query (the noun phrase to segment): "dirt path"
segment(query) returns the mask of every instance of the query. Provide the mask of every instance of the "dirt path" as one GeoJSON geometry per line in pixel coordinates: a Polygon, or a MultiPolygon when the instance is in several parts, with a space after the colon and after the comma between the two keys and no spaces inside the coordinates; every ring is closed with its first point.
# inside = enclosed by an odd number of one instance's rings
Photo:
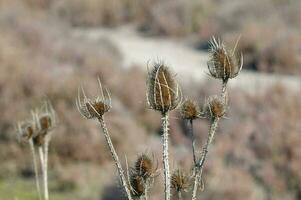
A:
{"type": "MultiPolygon", "coordinates": [[[[124,67],[128,67],[134,64],[138,64],[145,67],[148,61],[162,60],[172,67],[176,73],[180,74],[179,79],[183,82],[192,80],[198,82],[206,81],[208,77],[206,74],[207,70],[206,63],[208,59],[208,53],[196,50],[190,47],[182,41],[173,39],[159,38],[147,38],[139,35],[130,28],[108,29],[98,28],[100,29],[77,29],[73,30],[74,36],[84,38],[88,40],[95,41],[106,38],[113,42],[118,47],[124,58],[124,67]]],[[[276,84],[282,84],[294,91],[300,91],[301,85],[301,77],[281,75],[275,75],[252,72],[243,70],[239,77],[231,82],[230,87],[237,87],[242,88],[249,93],[253,93],[263,91],[270,86],[276,84]]]]}

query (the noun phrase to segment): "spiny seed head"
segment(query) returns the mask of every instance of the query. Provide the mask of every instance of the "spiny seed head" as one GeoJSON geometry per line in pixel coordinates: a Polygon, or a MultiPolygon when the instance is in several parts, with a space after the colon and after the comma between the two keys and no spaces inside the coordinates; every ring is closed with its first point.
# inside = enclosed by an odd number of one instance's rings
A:
{"type": "Polygon", "coordinates": [[[180,93],[179,87],[175,79],[175,76],[170,72],[169,68],[162,63],[155,63],[153,67],[149,73],[148,71],[148,76],[147,85],[148,89],[147,94],[148,103],[150,107],[150,108],[160,111],[161,113],[165,113],[176,108],[179,105],[181,96],[180,93]]]}
{"type": "Polygon", "coordinates": [[[236,46],[232,51],[227,50],[223,42],[219,39],[216,40],[214,36],[212,38],[209,42],[210,49],[209,54],[210,52],[210,59],[208,63],[207,62],[208,68],[210,73],[214,78],[221,79],[224,81],[234,78],[238,75],[242,68],[243,64],[243,58],[242,53],[239,57],[235,51],[236,46]]]}
{"type": "Polygon", "coordinates": [[[205,107],[204,109],[206,113],[205,113],[208,117],[213,118],[220,118],[224,116],[226,111],[226,106],[222,98],[217,96],[212,96],[208,98],[206,104],[205,102],[205,107]]]}
{"type": "Polygon", "coordinates": [[[146,179],[150,177],[154,174],[154,168],[152,159],[149,158],[146,154],[142,154],[142,155],[138,157],[135,163],[135,170],[136,174],[140,176],[144,179],[146,179]]]}
{"type": "Polygon", "coordinates": [[[135,197],[142,197],[140,196],[144,195],[145,187],[144,181],[142,177],[134,173],[130,177],[131,191],[132,195],[135,197]]]}
{"type": "Polygon", "coordinates": [[[33,123],[31,122],[21,122],[17,124],[18,128],[18,132],[21,139],[29,140],[33,137],[35,129],[33,123]]]}
{"type": "Polygon", "coordinates": [[[193,101],[189,99],[186,99],[182,105],[181,108],[181,114],[183,119],[192,120],[193,120],[199,117],[200,113],[200,110],[198,105],[193,101]]]}
{"type": "Polygon", "coordinates": [[[106,112],[110,111],[111,107],[111,99],[109,91],[106,89],[104,94],[100,80],[98,79],[99,86],[100,90],[100,96],[99,96],[94,99],[89,99],[86,95],[83,88],[80,88],[82,89],[78,91],[78,97],[76,100],[76,104],[79,111],[82,116],[88,119],[93,119],[97,118],[100,119],[106,112]]]}
{"type": "Polygon", "coordinates": [[[172,189],[173,187],[176,191],[180,192],[178,191],[186,191],[188,190],[190,186],[189,181],[190,181],[189,176],[188,177],[185,173],[178,169],[178,170],[175,171],[172,175],[171,179],[171,183],[172,189]]]}

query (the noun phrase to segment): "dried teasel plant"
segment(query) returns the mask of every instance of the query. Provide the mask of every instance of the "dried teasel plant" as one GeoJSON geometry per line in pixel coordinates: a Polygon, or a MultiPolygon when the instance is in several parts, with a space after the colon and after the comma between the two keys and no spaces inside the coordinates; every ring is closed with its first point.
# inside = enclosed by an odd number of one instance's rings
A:
{"type": "MultiPolygon", "coordinates": [[[[229,50],[222,41],[213,37],[209,43],[210,47],[210,59],[208,62],[208,69],[212,77],[222,80],[222,87],[220,95],[212,96],[207,99],[201,111],[197,104],[193,100],[187,99],[182,104],[182,93],[174,75],[170,70],[168,66],[161,62],[156,63],[148,70],[147,79],[147,89],[146,96],[149,108],[160,113],[162,117],[162,154],[164,178],[164,200],[170,200],[172,187],[177,193],[180,200],[183,192],[189,191],[192,185],[192,192],[191,199],[196,200],[198,190],[203,180],[202,175],[209,148],[213,141],[218,127],[219,121],[225,116],[227,108],[227,91],[228,81],[236,77],[241,70],[243,62],[243,55],[237,56],[235,51],[237,43],[233,50],[229,50]],[[189,176],[181,170],[176,170],[171,176],[169,164],[169,146],[168,142],[169,136],[169,112],[181,106],[180,110],[182,118],[190,123],[190,132],[192,143],[193,160],[192,175],[189,176]],[[201,153],[197,153],[193,131],[193,121],[200,118],[207,118],[210,124],[209,130],[205,144],[201,153]]],[[[88,98],[83,88],[79,89],[78,96],[76,103],[79,112],[87,119],[97,119],[100,124],[113,159],[117,168],[121,183],[129,200],[136,199],[148,199],[148,191],[157,173],[157,167],[154,167],[154,161],[145,154],[139,155],[130,171],[127,164],[127,180],[112,142],[104,119],[104,115],[111,110],[111,99],[109,91],[103,89],[99,79],[98,79],[100,91],[100,95],[93,99],[88,98]]]]}
{"type": "Polygon", "coordinates": [[[148,71],[147,86],[147,100],[150,107],[152,109],[160,112],[162,116],[162,128],[163,132],[162,136],[163,154],[163,160],[164,182],[164,200],[170,200],[170,175],[169,162],[168,145],[169,123],[169,111],[173,110],[180,105],[182,95],[178,84],[175,79],[175,75],[173,75],[168,67],[164,63],[160,62],[159,63],[155,63],[150,71],[148,71]]]}
{"type": "Polygon", "coordinates": [[[78,91],[78,96],[76,100],[76,105],[78,110],[83,117],[87,119],[97,119],[100,125],[103,132],[109,149],[118,171],[119,176],[122,186],[124,189],[129,200],[132,200],[132,196],[129,184],[126,180],[124,172],[118,156],[116,152],[115,148],[113,144],[108,130],[105,122],[104,115],[105,113],[109,112],[112,106],[111,101],[111,97],[109,92],[106,88],[104,93],[104,91],[100,80],[98,77],[98,84],[100,92],[100,95],[93,99],[88,98],[82,86],[78,91]]]}
{"type": "Polygon", "coordinates": [[[49,199],[48,184],[48,148],[52,133],[51,131],[56,127],[57,123],[56,114],[50,102],[46,100],[42,107],[31,112],[32,118],[31,120],[25,122],[18,123],[17,128],[18,126],[18,133],[22,139],[26,139],[29,143],[33,158],[33,162],[36,180],[36,184],[38,195],[40,200],[42,199],[47,200],[49,199]],[[39,176],[39,166],[37,160],[36,151],[36,147],[38,150],[40,162],[40,167],[42,172],[43,180],[43,199],[42,196],[40,183],[39,176]]]}

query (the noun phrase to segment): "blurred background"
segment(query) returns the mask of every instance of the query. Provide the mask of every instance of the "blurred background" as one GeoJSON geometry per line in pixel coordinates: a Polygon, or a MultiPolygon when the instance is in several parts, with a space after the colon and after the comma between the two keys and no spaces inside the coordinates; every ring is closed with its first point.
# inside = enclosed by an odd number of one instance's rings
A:
{"type": "MultiPolygon", "coordinates": [[[[204,175],[205,190],[201,194],[200,200],[294,200],[301,199],[301,16],[301,0],[295,0],[82,0],[0,0],[0,200],[31,200],[36,199],[33,169],[28,145],[18,141],[14,126],[18,121],[30,118],[30,110],[38,107],[45,98],[49,98],[58,114],[59,126],[54,131],[50,147],[50,194],[52,200],[107,200],[122,199],[115,170],[103,136],[96,122],[83,119],[75,108],[75,100],[78,88],[82,83],[92,96],[97,90],[97,76],[112,92],[113,110],[107,114],[107,123],[120,158],[124,164],[126,155],[130,165],[140,153],[146,152],[153,154],[161,164],[160,125],[160,115],[146,108],[145,87],[147,63],[158,60],[164,60],[178,76],[185,97],[193,97],[201,106],[208,95],[220,93],[220,82],[209,77],[206,65],[208,58],[208,41],[212,35],[223,38],[230,49],[234,47],[236,40],[240,37],[238,48],[244,55],[244,67],[238,78],[229,83],[229,110],[226,118],[222,121],[207,160],[204,175]]],[[[182,167],[188,172],[193,162],[185,124],[181,119],[178,111],[173,111],[171,122],[171,169],[182,167]]],[[[205,141],[208,128],[207,120],[200,120],[195,123],[195,132],[199,149],[205,141]]],[[[153,199],[162,199],[162,177],[158,176],[152,191],[153,199]]]]}

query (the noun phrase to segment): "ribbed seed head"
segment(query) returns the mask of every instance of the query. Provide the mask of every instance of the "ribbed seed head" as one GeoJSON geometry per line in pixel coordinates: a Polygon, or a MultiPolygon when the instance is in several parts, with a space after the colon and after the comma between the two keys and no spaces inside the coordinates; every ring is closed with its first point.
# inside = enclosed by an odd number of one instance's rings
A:
{"type": "Polygon", "coordinates": [[[226,48],[223,42],[218,39],[217,41],[214,37],[209,41],[210,51],[209,50],[210,55],[210,59],[208,63],[208,68],[210,73],[214,78],[221,79],[224,81],[234,78],[238,75],[241,70],[243,64],[243,60],[242,53],[239,57],[235,51],[235,49],[231,51],[226,48]]]}
{"type": "Polygon", "coordinates": [[[172,188],[173,188],[177,191],[187,191],[189,189],[190,185],[189,181],[189,177],[184,173],[180,170],[179,169],[175,171],[172,175],[171,180],[171,184],[172,188]]]}
{"type": "Polygon", "coordinates": [[[143,154],[142,155],[138,157],[135,163],[135,170],[136,174],[143,178],[144,179],[146,179],[150,177],[154,174],[154,168],[152,159],[150,159],[147,155],[143,154]]]}
{"type": "Polygon", "coordinates": [[[199,117],[200,111],[199,106],[193,101],[189,99],[185,100],[181,107],[181,115],[183,119],[192,120],[193,120],[199,117]]]}
{"type": "Polygon", "coordinates": [[[224,116],[226,111],[226,106],[222,98],[217,96],[212,96],[210,97],[209,97],[205,105],[205,107],[204,109],[206,113],[205,113],[208,117],[213,118],[220,118],[224,116]]]}
{"type": "Polygon", "coordinates": [[[148,73],[148,79],[147,84],[148,88],[147,95],[148,103],[149,105],[152,109],[160,111],[161,113],[165,113],[176,108],[179,104],[180,100],[179,88],[174,76],[170,71],[169,68],[162,63],[155,63],[152,70],[148,73]]]}
{"type": "Polygon", "coordinates": [[[142,197],[140,196],[144,195],[145,187],[144,183],[143,178],[137,175],[137,174],[133,174],[130,176],[130,180],[131,188],[132,188],[131,192],[134,197],[142,197]]]}

